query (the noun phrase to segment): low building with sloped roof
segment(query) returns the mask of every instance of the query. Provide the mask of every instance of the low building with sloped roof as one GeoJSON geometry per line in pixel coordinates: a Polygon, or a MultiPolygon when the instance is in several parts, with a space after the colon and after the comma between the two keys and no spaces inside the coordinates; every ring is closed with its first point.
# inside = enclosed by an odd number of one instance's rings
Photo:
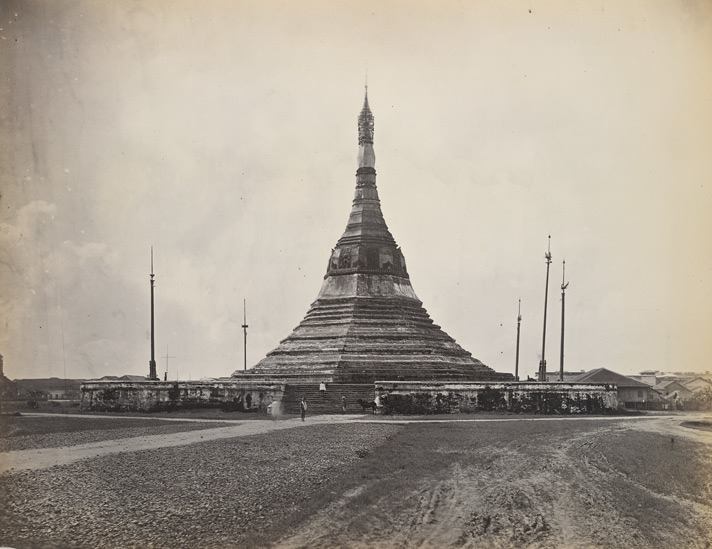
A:
{"type": "Polygon", "coordinates": [[[659,392],[649,385],[605,368],[599,368],[584,373],[576,377],[573,381],[577,383],[591,383],[616,385],[618,394],[618,400],[625,408],[638,409],[657,408],[667,402],[659,392]]]}
{"type": "Polygon", "coordinates": [[[681,382],[676,380],[667,380],[657,384],[654,388],[657,391],[665,398],[671,401],[686,401],[693,397],[694,393],[681,382]]]}
{"type": "Polygon", "coordinates": [[[712,389],[712,382],[702,377],[699,376],[692,379],[686,380],[681,382],[684,386],[695,394],[703,391],[712,389]]]}

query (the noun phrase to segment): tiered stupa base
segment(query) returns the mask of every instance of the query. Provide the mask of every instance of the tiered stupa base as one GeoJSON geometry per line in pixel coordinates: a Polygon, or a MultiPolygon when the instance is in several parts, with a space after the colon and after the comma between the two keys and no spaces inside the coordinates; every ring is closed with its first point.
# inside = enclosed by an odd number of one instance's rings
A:
{"type": "Polygon", "coordinates": [[[293,382],[304,380],[338,383],[372,383],[378,380],[436,380],[465,381],[502,379],[502,375],[495,372],[473,357],[433,322],[413,292],[408,280],[392,275],[351,274],[327,278],[318,298],[311,306],[304,319],[295,330],[251,370],[246,373],[235,372],[234,376],[281,379],[293,382]]]}

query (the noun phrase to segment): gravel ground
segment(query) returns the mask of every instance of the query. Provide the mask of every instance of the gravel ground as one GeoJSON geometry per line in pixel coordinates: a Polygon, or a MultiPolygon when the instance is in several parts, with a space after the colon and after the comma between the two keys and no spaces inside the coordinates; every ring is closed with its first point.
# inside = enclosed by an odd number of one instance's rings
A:
{"type": "Polygon", "coordinates": [[[710,547],[712,543],[712,439],[708,433],[680,426],[681,420],[600,421],[574,421],[453,423],[397,425],[379,424],[314,425],[179,447],[111,455],[67,465],[0,476],[0,491],[7,499],[0,509],[0,544],[15,547],[324,547],[606,547],[710,547]]]}
{"type": "Polygon", "coordinates": [[[64,417],[0,416],[0,452],[38,448],[50,448],[154,434],[165,434],[200,429],[207,429],[229,425],[221,422],[169,422],[158,420],[80,418],[64,417]]]}
{"type": "MultiPolygon", "coordinates": [[[[712,541],[712,454],[709,443],[684,436],[690,432],[676,423],[675,436],[652,431],[655,420],[618,422],[588,421],[563,421],[461,424],[411,424],[340,479],[341,496],[330,501],[278,540],[277,546],[321,548],[352,546],[435,547],[711,547],[712,541]]],[[[669,423],[661,426],[668,432],[669,423]]]]}
{"type": "Polygon", "coordinates": [[[119,454],[39,471],[25,472],[0,476],[0,493],[5,493],[6,503],[0,510],[0,544],[15,547],[211,547],[262,545],[291,520],[314,503],[314,496],[397,431],[401,427],[386,425],[323,425],[159,450],[119,454]]]}

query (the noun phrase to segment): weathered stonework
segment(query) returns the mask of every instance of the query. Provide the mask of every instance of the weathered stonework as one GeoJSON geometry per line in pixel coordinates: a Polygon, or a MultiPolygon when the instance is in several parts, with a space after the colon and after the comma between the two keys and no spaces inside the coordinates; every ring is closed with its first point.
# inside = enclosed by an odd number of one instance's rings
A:
{"type": "Polygon", "coordinates": [[[376,379],[411,380],[500,380],[513,378],[510,374],[498,374],[475,358],[431,320],[412,287],[403,254],[387,227],[381,209],[376,183],[375,156],[373,149],[373,118],[366,98],[359,119],[359,156],[354,197],[346,229],[331,252],[320,292],[302,321],[291,334],[252,369],[246,372],[238,371],[233,374],[234,378],[247,380],[254,376],[281,380],[316,379],[320,381],[349,384],[373,383],[376,379]]]}
{"type": "Polygon", "coordinates": [[[376,396],[383,414],[437,414],[470,413],[485,411],[505,411],[517,413],[562,414],[594,414],[609,413],[618,407],[616,387],[595,384],[504,382],[420,382],[380,381],[373,384],[340,384],[326,383],[324,392],[319,389],[319,384],[276,384],[267,382],[207,381],[160,382],[147,380],[138,382],[106,381],[84,382],[81,387],[81,411],[132,412],[151,412],[187,409],[215,408],[230,411],[267,413],[269,406],[271,415],[299,413],[298,400],[305,396],[311,413],[342,413],[344,403],[347,413],[362,413],[369,410],[368,405],[376,396]]]}
{"type": "Polygon", "coordinates": [[[228,411],[256,411],[265,412],[270,404],[281,401],[285,388],[283,384],[251,383],[238,383],[234,381],[187,381],[165,382],[148,380],[136,382],[102,381],[91,381],[81,384],[81,411],[140,411],[145,412],[170,411],[184,409],[216,408],[228,411]]]}
{"type": "Polygon", "coordinates": [[[496,411],[520,413],[559,414],[599,414],[610,413],[618,408],[617,391],[615,386],[588,384],[563,383],[503,382],[496,383],[400,382],[378,381],[375,385],[375,392],[380,401],[382,412],[388,414],[441,414],[468,413],[484,411],[496,411]]]}

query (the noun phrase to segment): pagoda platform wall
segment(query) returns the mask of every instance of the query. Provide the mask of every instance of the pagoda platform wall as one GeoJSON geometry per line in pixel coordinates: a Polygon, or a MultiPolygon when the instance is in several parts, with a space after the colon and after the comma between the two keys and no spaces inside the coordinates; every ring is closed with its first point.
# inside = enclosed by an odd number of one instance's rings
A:
{"type": "Polygon", "coordinates": [[[378,398],[380,412],[386,414],[447,414],[489,411],[547,414],[606,414],[618,409],[617,387],[613,385],[548,382],[408,382],[376,381],[375,393],[378,398]]]}
{"type": "Polygon", "coordinates": [[[281,402],[286,386],[282,383],[251,381],[236,382],[231,380],[221,381],[145,381],[129,382],[119,381],[90,381],[81,384],[80,410],[84,411],[121,412],[147,412],[170,411],[186,409],[222,409],[226,411],[265,412],[273,402],[281,402]]]}
{"type": "Polygon", "coordinates": [[[342,413],[342,396],[346,399],[347,413],[361,413],[368,408],[360,406],[374,398],[379,402],[378,412],[386,414],[447,414],[492,411],[561,415],[566,414],[606,414],[618,409],[617,389],[615,385],[585,384],[558,382],[545,383],[531,382],[431,382],[379,381],[374,384],[352,384],[326,383],[326,391],[320,391],[318,382],[295,379],[291,380],[233,380],[163,382],[159,381],[92,381],[81,384],[81,410],[104,412],[151,412],[217,408],[227,411],[269,413],[273,415],[298,413],[298,400],[304,395],[309,406],[309,413],[342,413]]]}

